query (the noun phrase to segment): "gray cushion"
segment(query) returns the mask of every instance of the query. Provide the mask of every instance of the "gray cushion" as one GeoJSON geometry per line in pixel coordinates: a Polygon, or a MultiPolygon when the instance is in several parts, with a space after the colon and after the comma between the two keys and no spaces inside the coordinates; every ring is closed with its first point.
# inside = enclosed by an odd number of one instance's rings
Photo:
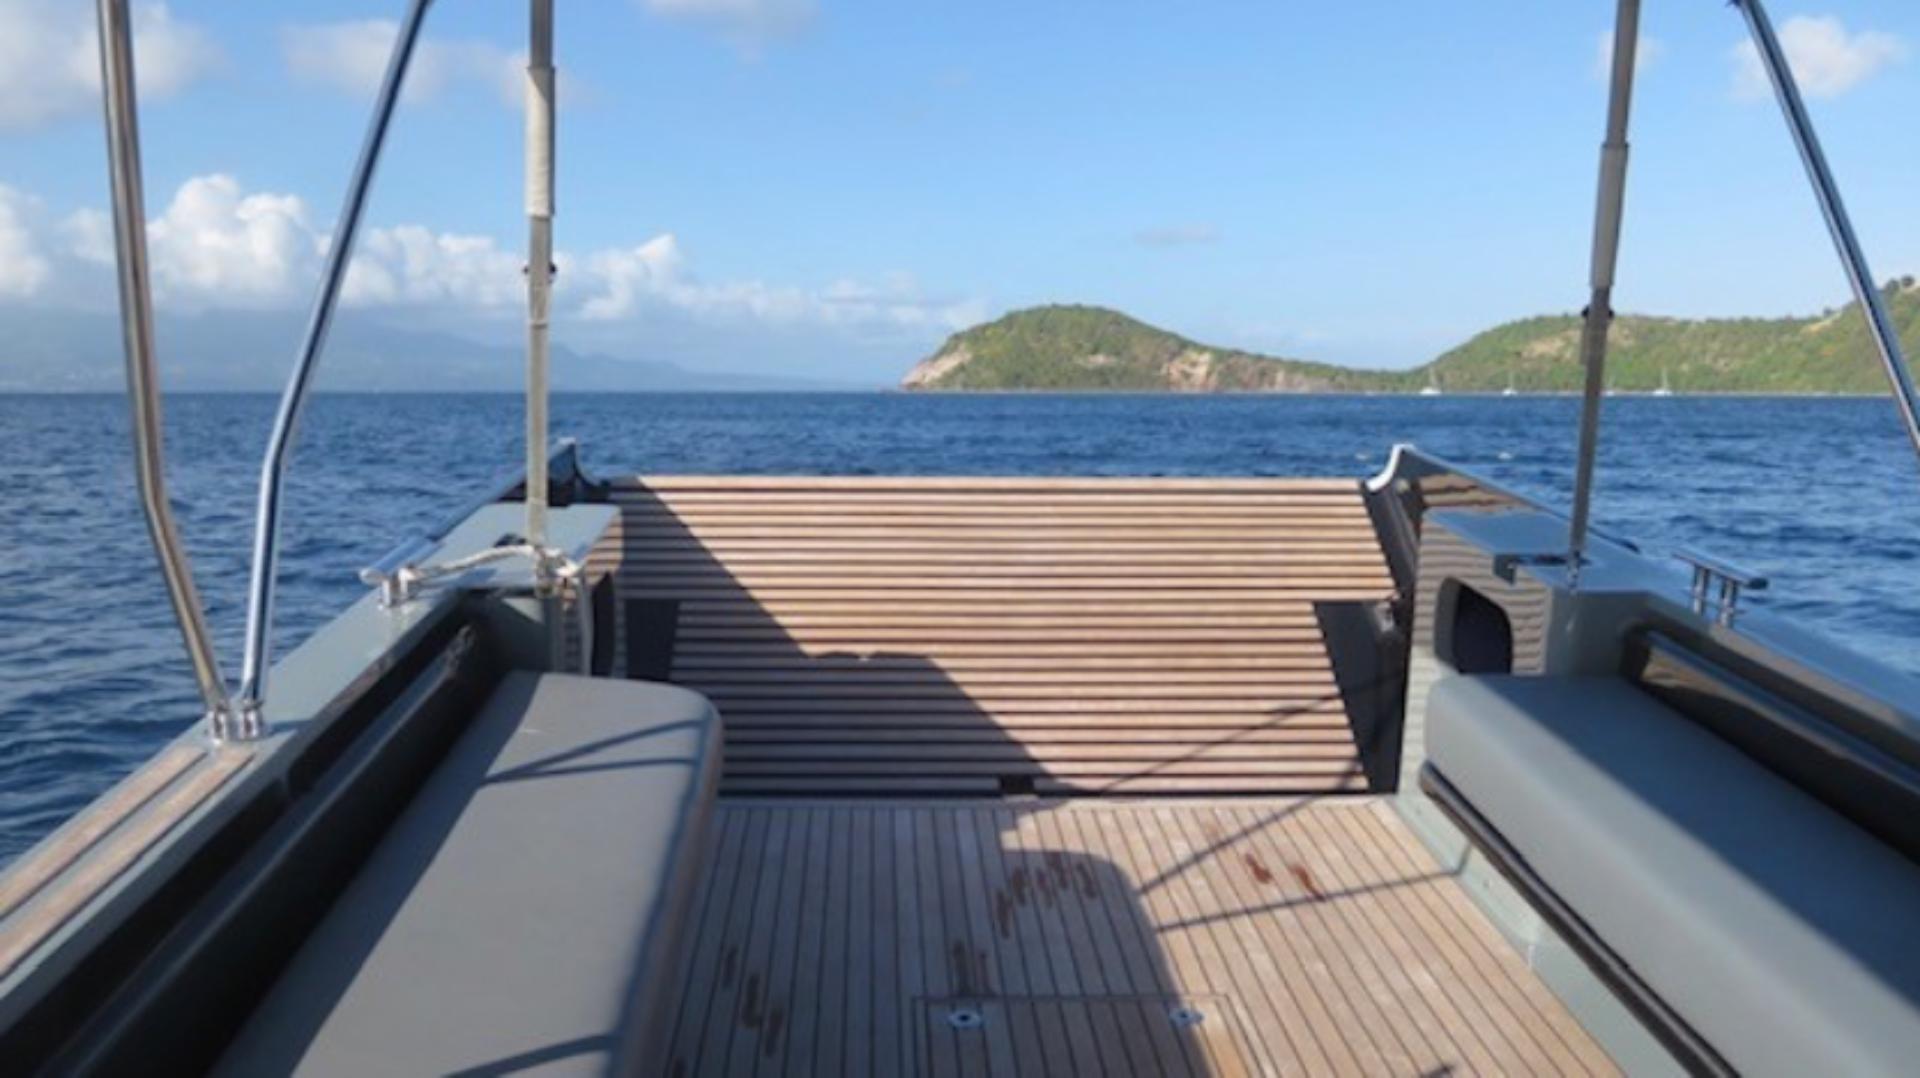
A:
{"type": "Polygon", "coordinates": [[[1522,678],[1452,677],[1435,686],[1427,706],[1429,761],[1665,1003],[1742,1072],[1789,1074],[1911,1073],[1920,1063],[1920,868],[1747,756],[1623,681],[1612,678],[1522,678]]]}
{"type": "Polygon", "coordinates": [[[650,1073],[657,1044],[678,924],[699,874],[699,859],[721,751],[719,719],[705,698],[673,686],[566,676],[510,673],[282,976],[221,1063],[232,1073],[395,1074],[498,1073],[538,1068],[544,1073],[650,1073]]]}

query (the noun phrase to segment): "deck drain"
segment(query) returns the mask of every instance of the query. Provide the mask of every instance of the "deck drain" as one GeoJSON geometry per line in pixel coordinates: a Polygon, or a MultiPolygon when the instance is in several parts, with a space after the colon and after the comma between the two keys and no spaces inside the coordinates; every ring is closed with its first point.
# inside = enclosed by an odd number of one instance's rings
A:
{"type": "Polygon", "coordinates": [[[1191,1028],[1199,1025],[1205,1020],[1206,1014],[1199,1009],[1185,1006],[1175,1006],[1169,1010],[1168,1016],[1176,1028],[1191,1028]]]}
{"type": "Polygon", "coordinates": [[[955,1030],[971,1030],[979,1028],[984,1025],[984,1017],[979,1010],[971,1008],[957,1008],[952,1010],[946,1015],[946,1022],[955,1030]]]}

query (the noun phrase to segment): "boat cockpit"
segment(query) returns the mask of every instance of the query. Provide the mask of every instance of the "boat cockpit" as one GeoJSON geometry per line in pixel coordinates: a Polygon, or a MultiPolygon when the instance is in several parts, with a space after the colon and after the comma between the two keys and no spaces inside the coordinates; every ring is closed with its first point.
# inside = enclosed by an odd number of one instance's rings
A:
{"type": "MultiPolygon", "coordinates": [[[[660,1074],[1904,1073],[1920,1046],[1920,682],[1812,636],[1750,598],[1767,580],[1704,553],[1673,560],[1588,526],[1639,4],[1621,0],[1585,347],[1586,391],[1573,510],[1561,512],[1409,445],[1369,479],[594,475],[582,448],[546,432],[546,273],[530,274],[528,463],[365,570],[369,592],[278,662],[268,661],[279,488],[373,169],[428,4],[416,0],[400,34],[263,471],[246,663],[236,691],[222,677],[166,504],[144,248],[127,3],[98,0],[130,385],[147,518],[206,700],[207,717],[0,874],[0,1058],[7,1073],[660,1074]]],[[[1740,0],[1919,446],[1910,378],[1763,8],[1740,0]]],[[[534,266],[552,250],[552,2],[532,0],[530,179],[534,266]]]]}

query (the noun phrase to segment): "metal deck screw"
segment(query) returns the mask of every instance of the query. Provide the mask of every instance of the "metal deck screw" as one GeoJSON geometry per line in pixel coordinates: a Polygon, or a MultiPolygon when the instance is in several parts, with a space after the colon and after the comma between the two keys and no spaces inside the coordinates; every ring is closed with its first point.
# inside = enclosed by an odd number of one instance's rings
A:
{"type": "Polygon", "coordinates": [[[950,1027],[956,1030],[971,1030],[981,1028],[984,1024],[984,1017],[979,1010],[971,1008],[957,1008],[948,1013],[946,1020],[950,1027]]]}
{"type": "Polygon", "coordinates": [[[1176,1028],[1190,1028],[1200,1025],[1205,1019],[1205,1013],[1199,1009],[1185,1006],[1175,1006],[1168,1011],[1169,1017],[1176,1028]]]}

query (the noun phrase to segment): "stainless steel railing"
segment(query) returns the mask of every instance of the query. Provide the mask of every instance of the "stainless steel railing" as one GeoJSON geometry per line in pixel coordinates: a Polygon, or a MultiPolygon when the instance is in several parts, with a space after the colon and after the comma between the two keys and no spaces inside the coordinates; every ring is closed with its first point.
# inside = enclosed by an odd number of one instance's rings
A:
{"type": "MultiPolygon", "coordinates": [[[[1620,231],[1627,155],[1626,131],[1632,91],[1640,0],[1619,0],[1614,38],[1607,139],[1603,151],[1592,261],[1592,298],[1586,313],[1582,350],[1585,379],[1568,550],[1568,573],[1577,584],[1586,538],[1595,464],[1614,268],[1620,231]]],[[[1920,396],[1906,362],[1898,332],[1872,274],[1780,41],[1761,0],[1730,0],[1745,16],[1758,54],[1772,84],[1854,295],[1860,304],[1904,426],[1916,454],[1920,454],[1920,396]]]]}
{"type": "MultiPolygon", "coordinates": [[[[433,553],[442,539],[481,508],[507,499],[524,486],[530,497],[535,485],[534,474],[516,467],[504,473],[475,496],[423,531],[403,539],[372,564],[363,568],[358,575],[362,582],[377,589],[382,606],[400,606],[414,594],[408,582],[422,560],[433,553]]],[[[549,482],[552,471],[559,470],[579,481],[583,475],[577,440],[562,437],[541,455],[549,482]]],[[[543,548],[543,541],[536,541],[531,534],[521,538],[536,550],[543,548]]]]}
{"type": "Polygon", "coordinates": [[[157,378],[130,17],[127,0],[98,0],[97,11],[107,145],[113,204],[119,292],[138,486],[143,510],[177,622],[181,628],[212,733],[219,739],[234,735],[237,718],[205,619],[189,560],[181,541],[166,493],[161,409],[157,378]]]}
{"type": "MultiPolygon", "coordinates": [[[[241,678],[237,695],[229,695],[205,623],[204,612],[165,498],[145,237],[144,200],[141,193],[128,0],[97,0],[109,146],[112,159],[122,301],[141,491],[153,539],[209,712],[211,733],[218,740],[255,738],[265,733],[263,712],[269,669],[283,488],[293,442],[346,277],[374,175],[431,0],[413,0],[400,24],[329,248],[300,349],[279,404],[260,471],[241,678]]],[[[554,94],[552,0],[531,0],[528,106],[528,205],[534,261],[529,267],[528,528],[536,585],[554,587],[565,560],[544,546],[548,448],[546,441],[547,306],[550,293],[554,94]]],[[[396,576],[423,544],[415,541],[369,570],[379,578],[396,576]]]]}
{"type": "Polygon", "coordinates": [[[1732,625],[1737,615],[1739,599],[1743,592],[1766,590],[1770,584],[1766,577],[1723,560],[1690,548],[1675,551],[1677,558],[1691,567],[1690,604],[1695,613],[1704,616],[1713,607],[1721,624],[1732,625]]]}
{"type": "Polygon", "coordinates": [[[1814,189],[1815,194],[1852,289],[1865,314],[1870,332],[1915,453],[1920,454],[1920,400],[1894,324],[1877,287],[1781,44],[1760,0],[1731,0],[1744,13],[1761,60],[1767,72],[1814,189]]]}
{"type": "Polygon", "coordinates": [[[329,248],[321,279],[295,366],[285,387],[261,467],[248,602],[244,657],[237,707],[256,730],[267,689],[283,486],[291,447],[346,274],[378,161],[430,0],[413,0],[396,38],[329,248]]]}
{"type": "Polygon", "coordinates": [[[96,0],[116,238],[119,287],[139,486],[149,530],[207,710],[210,732],[216,740],[247,740],[265,733],[261,710],[268,672],[282,494],[290,450],[346,274],[380,152],[431,0],[414,0],[399,30],[327,255],[296,364],[283,393],[261,468],[242,675],[237,698],[228,692],[187,557],[167,501],[140,160],[131,22],[128,0],[96,0]]]}

